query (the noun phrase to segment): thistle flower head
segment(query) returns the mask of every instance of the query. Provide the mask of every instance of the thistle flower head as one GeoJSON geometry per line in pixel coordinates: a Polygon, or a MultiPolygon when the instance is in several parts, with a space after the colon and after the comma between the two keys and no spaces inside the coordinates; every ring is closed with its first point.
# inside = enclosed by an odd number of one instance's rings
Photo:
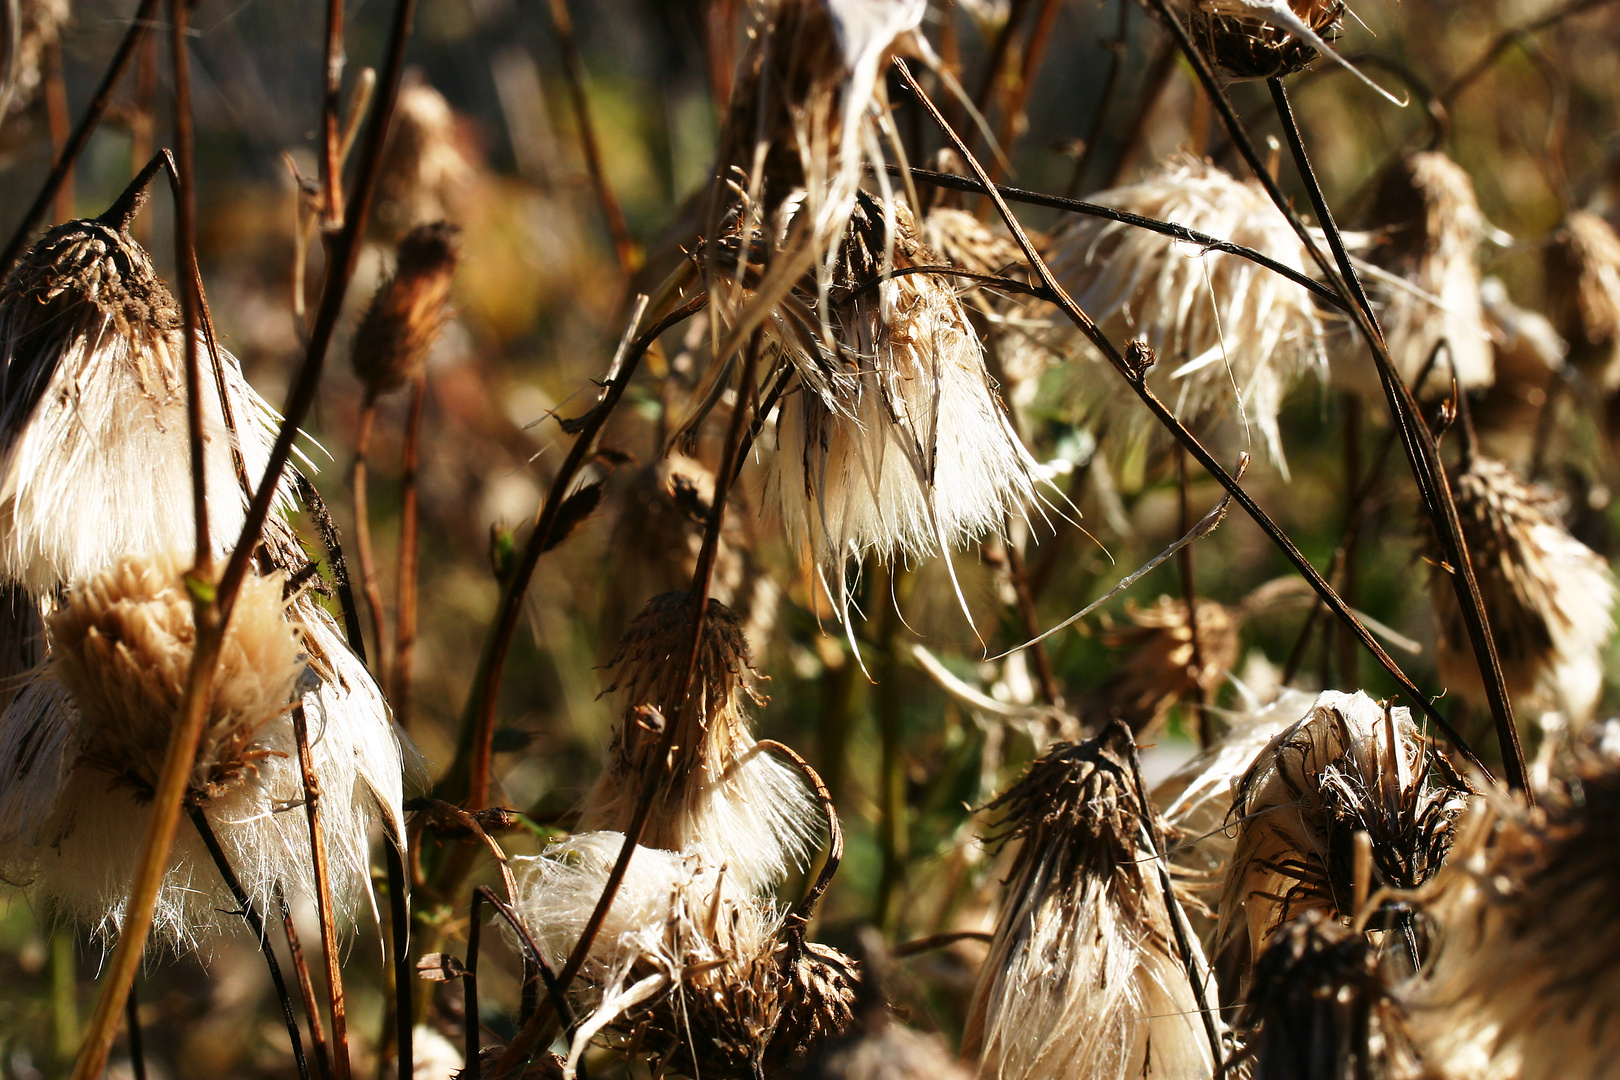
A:
{"type": "Polygon", "coordinates": [[[1130,625],[1109,630],[1103,639],[1111,647],[1127,653],[1081,711],[1093,722],[1119,718],[1137,735],[1156,729],[1176,703],[1195,691],[1211,693],[1237,662],[1239,645],[1238,624],[1233,612],[1218,602],[1200,599],[1195,606],[1199,662],[1195,664],[1194,636],[1185,600],[1162,595],[1150,608],[1126,607],[1130,625]]]}
{"type": "Polygon", "coordinates": [[[1041,1080],[1051,1077],[1133,1078],[1208,1075],[1213,1068],[1212,1051],[1199,1012],[1209,1004],[1196,991],[1177,949],[1172,897],[1166,895],[1151,832],[1156,826],[1138,794],[1134,746],[1124,725],[1115,723],[1098,738],[1082,744],[1060,744],[1034,764],[1021,782],[990,805],[1002,815],[1001,838],[1019,843],[992,945],[976,986],[964,1038],[964,1057],[979,1061],[980,1076],[990,1080],[1041,1080]]]}
{"type": "Polygon", "coordinates": [[[773,889],[794,866],[803,866],[812,842],[817,811],[797,772],[756,745],[745,709],[747,697],[759,702],[742,625],[729,610],[714,600],[707,601],[704,633],[688,701],[682,701],[695,607],[686,592],[656,596],[630,627],[610,665],[618,671],[612,690],[623,690],[626,705],[609,751],[605,770],[582,807],[581,828],[592,831],[627,827],[646,785],[656,785],[659,794],[643,840],[648,846],[671,850],[702,849],[741,889],[773,889]],[[678,725],[668,761],[659,755],[666,725],[678,725]]]}
{"type": "Polygon", "coordinates": [[[1333,44],[1339,36],[1346,10],[1342,0],[1194,0],[1190,0],[1190,31],[1212,61],[1235,77],[1255,79],[1282,76],[1305,69],[1318,57],[1318,43],[1333,44]],[[1302,26],[1317,37],[1316,43],[1299,31],[1302,26]]]}
{"type": "MultiPolygon", "coordinates": [[[[1258,430],[1273,460],[1284,461],[1276,418],[1284,396],[1305,372],[1326,370],[1323,318],[1307,290],[1248,260],[1202,249],[1143,229],[1101,218],[1077,218],[1053,236],[1051,265],[1067,289],[1113,341],[1146,340],[1161,360],[1148,379],[1187,423],[1220,407],[1248,419],[1258,430]]],[[[1142,182],[1093,195],[1093,201],[1121,210],[1179,224],[1250,247],[1302,273],[1308,257],[1291,226],[1256,183],[1239,181],[1207,161],[1180,156],[1165,163],[1142,182]]],[[[1099,360],[1078,372],[1082,406],[1106,422],[1121,415],[1135,438],[1145,437],[1151,419],[1144,409],[1124,404],[1130,388],[1099,360]]]]}
{"type": "Polygon", "coordinates": [[[457,139],[455,113],[442,95],[433,87],[413,74],[400,88],[392,126],[381,164],[376,199],[378,224],[396,236],[422,225],[461,217],[456,213],[465,187],[474,173],[474,165],[465,155],[457,139]]]}
{"type": "MultiPolygon", "coordinates": [[[[1463,468],[1454,472],[1450,483],[1510,696],[1561,710],[1577,728],[1591,718],[1601,691],[1606,647],[1612,635],[1617,583],[1605,560],[1570,535],[1556,519],[1557,500],[1551,493],[1522,481],[1504,464],[1473,453],[1463,468]]],[[[1437,562],[1431,583],[1439,629],[1439,661],[1447,683],[1476,702],[1484,699],[1478,669],[1446,569],[1437,562]]]]}
{"type": "Polygon", "coordinates": [[[1219,941],[1235,944],[1246,929],[1251,957],[1258,959],[1279,926],[1313,909],[1332,919],[1347,920],[1357,915],[1356,834],[1365,832],[1371,840],[1369,878],[1360,884],[1370,893],[1383,886],[1410,889],[1422,884],[1439,866],[1452,842],[1454,821],[1464,807],[1467,789],[1437,754],[1430,750],[1407,709],[1381,705],[1360,692],[1351,695],[1327,690],[1318,697],[1306,715],[1277,735],[1260,753],[1240,780],[1228,819],[1237,837],[1219,908],[1219,941]]]}
{"type": "Polygon", "coordinates": [[[430,350],[450,315],[449,291],[458,257],[455,226],[443,221],[414,228],[399,243],[395,273],[380,285],[356,332],[351,356],[356,374],[372,396],[400,388],[415,380],[425,368],[430,350]]]}
{"type": "Polygon", "coordinates": [[[1571,211],[1554,235],[1544,254],[1548,294],[1555,323],[1570,346],[1569,360],[1608,391],[1620,388],[1620,237],[1603,217],[1584,211],[1571,211]]]}

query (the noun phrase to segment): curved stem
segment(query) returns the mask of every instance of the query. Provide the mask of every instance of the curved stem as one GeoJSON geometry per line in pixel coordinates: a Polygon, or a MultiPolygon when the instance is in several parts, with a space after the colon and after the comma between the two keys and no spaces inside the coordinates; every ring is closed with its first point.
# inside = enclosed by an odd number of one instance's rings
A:
{"type": "Polygon", "coordinates": [[[195,216],[194,151],[187,28],[189,9],[187,0],[169,0],[171,58],[174,82],[174,124],[176,143],[175,246],[181,304],[195,550],[194,575],[209,578],[212,559],[209,530],[200,364],[197,349],[199,277],[195,248],[196,221],[195,216]]]}
{"type": "MultiPolygon", "coordinates": [[[[336,928],[337,915],[331,893],[327,850],[320,815],[322,793],[313,764],[305,709],[301,703],[293,707],[292,713],[299,762],[305,794],[305,806],[311,840],[312,872],[316,889],[317,909],[330,998],[334,1070],[335,1080],[350,1080],[350,1059],[347,1038],[347,1020],[336,928]]],[[[313,1031],[315,1021],[312,1013],[311,1026],[313,1031]]]]}
{"type": "Polygon", "coordinates": [[[374,674],[379,685],[386,693],[389,687],[389,641],[386,629],[386,616],[380,591],[371,535],[369,508],[369,472],[367,463],[376,417],[376,395],[368,390],[364,399],[357,429],[351,478],[355,519],[356,554],[375,647],[374,674]]]}

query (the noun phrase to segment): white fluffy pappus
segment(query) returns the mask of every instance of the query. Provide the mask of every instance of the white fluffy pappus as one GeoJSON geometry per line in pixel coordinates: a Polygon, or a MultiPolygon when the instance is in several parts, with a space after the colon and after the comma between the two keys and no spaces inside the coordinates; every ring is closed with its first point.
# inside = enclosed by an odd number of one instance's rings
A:
{"type": "MultiPolygon", "coordinates": [[[[1067,290],[1116,344],[1140,338],[1153,348],[1160,360],[1148,380],[1185,423],[1224,407],[1256,427],[1271,457],[1285,468],[1276,416],[1286,394],[1306,373],[1326,374],[1325,317],[1307,289],[1247,259],[1206,249],[1105,218],[1077,217],[1052,236],[1050,263],[1067,290]]],[[[1254,249],[1303,274],[1308,256],[1288,222],[1256,183],[1239,181],[1207,161],[1181,155],[1166,162],[1143,181],[1092,196],[1092,201],[1123,211],[1174,223],[1254,249]]],[[[1092,353],[1094,362],[1075,367],[1079,397],[1087,409],[1141,437],[1151,429],[1151,418],[1122,378],[1092,353]]]]}
{"type": "Polygon", "coordinates": [[[707,603],[704,636],[689,705],[683,717],[678,715],[695,606],[684,591],[656,596],[630,626],[609,666],[617,670],[612,690],[623,689],[625,705],[603,772],[582,806],[579,828],[585,832],[627,828],[647,784],[661,785],[642,840],[647,846],[677,851],[700,848],[739,887],[760,892],[773,891],[793,868],[803,868],[814,844],[819,810],[796,769],[756,744],[745,708],[745,698],[758,698],[743,625],[727,607],[712,599],[707,603]],[[665,724],[679,723],[668,772],[657,753],[665,724]]]}
{"type": "Polygon", "coordinates": [[[977,1063],[982,1080],[1054,1080],[1071,1077],[1105,1080],[1206,1077],[1214,1072],[1214,1051],[1205,1017],[1218,1028],[1213,981],[1194,940],[1189,941],[1195,975],[1190,975],[1177,949],[1173,903],[1163,887],[1162,865],[1146,835],[1153,825],[1136,792],[1135,751],[1126,728],[1116,722],[1098,738],[1080,745],[1062,744],[1032,766],[1022,781],[990,806],[1004,814],[1004,838],[1020,843],[988,956],[980,970],[965,1029],[962,1056],[977,1063]]]}
{"type": "MultiPolygon", "coordinates": [[[[190,600],[172,558],[128,561],[68,595],[49,623],[53,657],[11,701],[0,721],[0,871],[8,881],[28,886],[37,899],[106,940],[116,937],[148,824],[148,803],[191,654],[190,600]]],[[[354,694],[373,684],[337,636],[330,617],[309,601],[293,601],[294,621],[288,621],[281,574],[246,579],[227,634],[212,713],[186,800],[203,811],[245,892],[261,912],[271,911],[274,894],[314,894],[303,783],[290,709],[300,699],[306,710],[336,906],[346,919],[370,896],[369,839],[374,825],[401,836],[400,750],[381,704],[356,706],[354,694]]],[[[151,941],[182,952],[238,925],[218,914],[237,907],[200,838],[188,823],[182,823],[157,900],[151,941]]]]}

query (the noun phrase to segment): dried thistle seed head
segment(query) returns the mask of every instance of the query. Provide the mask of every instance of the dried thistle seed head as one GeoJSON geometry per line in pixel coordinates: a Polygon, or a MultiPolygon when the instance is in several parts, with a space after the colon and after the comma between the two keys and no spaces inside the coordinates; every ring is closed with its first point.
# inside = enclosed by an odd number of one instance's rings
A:
{"type": "MultiPolygon", "coordinates": [[[[1276,417],[1285,395],[1307,372],[1325,373],[1324,319],[1308,290],[1248,260],[1184,244],[1161,235],[1102,218],[1076,217],[1052,237],[1050,262],[1063,284],[1114,342],[1144,339],[1161,362],[1148,373],[1149,383],[1186,423],[1218,410],[1257,429],[1272,458],[1286,471],[1276,417]]],[[[1308,256],[1291,226],[1256,183],[1239,181],[1207,161],[1180,155],[1165,162],[1143,181],[1092,196],[1093,201],[1128,212],[1173,222],[1253,248],[1304,274],[1308,256]]],[[[1075,366],[1075,394],[1084,413],[1132,440],[1145,440],[1154,428],[1150,416],[1134,404],[1134,392],[1092,351],[1093,363],[1075,366]]],[[[1076,334],[1068,335],[1075,346],[1090,349],[1076,334]]]]}
{"type": "Polygon", "coordinates": [[[1031,767],[1024,779],[990,805],[1001,815],[999,838],[1020,843],[992,944],[976,985],[964,1036],[963,1057],[977,1061],[984,1080],[1033,1080],[1077,1076],[1103,1080],[1209,1075],[1215,1062],[1199,1012],[1212,1004],[1212,986],[1201,1000],[1178,953],[1171,904],[1149,836],[1157,826],[1138,794],[1134,745],[1126,728],[1116,722],[1099,737],[1082,744],[1060,744],[1031,767]]]}
{"type": "Polygon", "coordinates": [[[399,244],[395,273],[380,285],[356,332],[351,355],[355,372],[371,396],[395,390],[413,382],[425,369],[429,353],[450,315],[449,292],[459,254],[456,241],[457,227],[442,221],[413,228],[399,244]]]}
{"type": "Polygon", "coordinates": [[[1610,224],[1597,214],[1573,210],[1554,234],[1544,253],[1546,281],[1554,322],[1570,346],[1569,360],[1608,392],[1620,388],[1620,238],[1610,224]]]}
{"type": "Polygon", "coordinates": [[[841,616],[848,605],[843,576],[848,563],[869,554],[879,558],[936,556],[1003,528],[1007,515],[1024,513],[1034,499],[1035,462],[1019,440],[987,372],[983,349],[947,279],[915,273],[873,284],[890,253],[894,267],[937,265],[940,258],[922,245],[906,207],[894,206],[894,231],[886,230],[883,208],[864,195],[844,243],[826,328],[817,319],[812,281],[779,306],[774,329],[779,354],[791,367],[798,390],[783,398],[769,488],[791,542],[816,564],[841,616]]]}
{"type": "Polygon", "coordinates": [[[845,1036],[856,1023],[857,1000],[861,986],[861,967],[854,959],[831,947],[811,941],[800,945],[791,936],[779,959],[781,1011],[764,1056],[765,1075],[779,1075],[782,1069],[813,1071],[819,1051],[845,1036]]]}
{"type": "Polygon", "coordinates": [[[1390,989],[1374,948],[1363,934],[1348,929],[1319,911],[1309,911],[1279,929],[1254,967],[1253,984],[1239,1021],[1245,1044],[1239,1058],[1253,1061],[1246,1072],[1235,1073],[1257,1080],[1353,1080],[1374,1076],[1388,1080],[1419,1080],[1426,1075],[1414,1049],[1404,1010],[1390,989]]]}
{"type": "MultiPolygon", "coordinates": [[[[1474,453],[1465,468],[1452,472],[1451,487],[1511,698],[1563,711],[1577,729],[1591,719],[1601,693],[1606,646],[1612,636],[1617,584],[1605,560],[1570,535],[1556,519],[1557,498],[1544,489],[1525,483],[1501,463],[1474,453]]],[[[1478,669],[1447,569],[1436,559],[1430,582],[1439,628],[1439,667],[1449,686],[1476,702],[1485,700],[1478,669]]]]}
{"type": "Polygon", "coordinates": [[[456,133],[456,115],[442,95],[413,71],[399,91],[393,123],[380,168],[376,200],[376,223],[392,236],[399,236],[418,226],[448,219],[463,219],[458,212],[465,189],[476,169],[463,151],[456,133]]]}
{"type": "Polygon", "coordinates": [[[1312,909],[1339,921],[1356,916],[1356,833],[1366,833],[1371,841],[1370,880],[1360,883],[1369,895],[1381,887],[1410,889],[1422,884],[1439,868],[1453,840],[1453,824],[1464,808],[1468,788],[1429,746],[1407,710],[1375,702],[1360,691],[1352,695],[1327,690],[1318,697],[1307,714],[1275,737],[1258,755],[1239,783],[1228,820],[1237,837],[1220,903],[1218,941],[1240,953],[1234,959],[1240,969],[1247,966],[1241,954],[1245,935],[1249,958],[1258,960],[1278,927],[1312,909]]]}
{"type": "MultiPolygon", "coordinates": [[[[1480,241],[1489,229],[1468,174],[1441,151],[1422,151],[1396,161],[1379,180],[1371,213],[1373,245],[1367,254],[1371,261],[1398,280],[1371,279],[1372,294],[1383,306],[1381,317],[1392,362],[1409,383],[1419,375],[1442,340],[1447,348],[1428,376],[1434,387],[1449,387],[1453,372],[1462,390],[1490,386],[1494,380],[1493,356],[1484,322],[1476,257],[1480,241]]],[[[1374,386],[1364,347],[1359,341],[1334,373],[1350,385],[1374,386]]]]}
{"type": "MultiPolygon", "coordinates": [[[[178,558],[131,558],[70,590],[46,623],[53,675],[67,690],[80,715],[79,768],[99,771],[146,799],[152,794],[182,702],[196,636],[193,607],[178,558]]],[[[193,804],[205,804],[251,773],[266,751],[255,748],[260,727],[287,712],[303,668],[296,628],[286,619],[282,575],[245,578],[225,634],[207,719],[187,789],[193,804]]]]}
{"type": "MultiPolygon", "coordinates": [[[[1259,0],[1190,0],[1190,31],[1210,60],[1234,77],[1245,79],[1278,77],[1302,70],[1318,58],[1318,48],[1277,18],[1276,6],[1259,0]]],[[[1286,8],[1326,44],[1336,43],[1343,24],[1345,4],[1340,0],[1287,0],[1286,8]]]]}
{"type": "Polygon", "coordinates": [[[1407,992],[1414,1029],[1429,1060],[1448,1076],[1510,1076],[1524,1080],[1612,1076],[1620,1056],[1620,1031],[1613,1022],[1612,1005],[1620,991],[1620,877],[1620,777],[1612,759],[1593,758],[1569,777],[1570,795],[1548,795],[1534,812],[1502,799],[1474,799],[1448,863],[1420,899],[1439,927],[1432,964],[1407,992]]]}
{"type": "Polygon", "coordinates": [[[10,70],[9,104],[5,96],[0,96],[0,115],[20,113],[33,102],[42,83],[46,51],[59,47],[62,31],[72,18],[70,0],[23,0],[13,10],[19,18],[10,70]]]}
{"type": "Polygon", "coordinates": [[[1093,723],[1121,719],[1138,736],[1157,729],[1176,703],[1195,693],[1210,695],[1238,662],[1239,626],[1233,612],[1218,602],[1200,599],[1195,607],[1199,650],[1194,664],[1193,629],[1188,622],[1186,601],[1162,595],[1149,609],[1130,604],[1125,611],[1131,625],[1112,629],[1103,636],[1108,646],[1128,653],[1080,712],[1093,723]]]}
{"type": "Polygon", "coordinates": [[[709,599],[689,702],[682,703],[696,606],[685,591],[655,597],[628,630],[609,666],[616,671],[611,691],[623,690],[625,706],[601,776],[581,809],[582,830],[626,829],[647,784],[658,786],[654,810],[642,838],[645,845],[670,850],[701,849],[745,889],[770,890],[794,867],[804,865],[815,833],[816,807],[798,774],[784,762],[756,747],[744,700],[760,701],[741,623],[723,604],[709,599]],[[666,725],[678,725],[668,760],[659,754],[666,725]]]}
{"type": "MultiPolygon", "coordinates": [[[[0,289],[0,577],[41,597],[106,569],[126,555],[185,550],[194,542],[181,309],[127,229],[148,198],[145,185],[132,185],[103,216],[54,227],[30,250],[0,289]]],[[[234,357],[220,349],[217,377],[201,379],[205,466],[215,558],[226,555],[245,517],[247,494],[242,477],[262,477],[280,420],[247,383],[234,357]]],[[[197,345],[205,374],[214,365],[201,332],[197,345]]],[[[277,511],[291,508],[290,484],[283,485],[277,511]]]]}

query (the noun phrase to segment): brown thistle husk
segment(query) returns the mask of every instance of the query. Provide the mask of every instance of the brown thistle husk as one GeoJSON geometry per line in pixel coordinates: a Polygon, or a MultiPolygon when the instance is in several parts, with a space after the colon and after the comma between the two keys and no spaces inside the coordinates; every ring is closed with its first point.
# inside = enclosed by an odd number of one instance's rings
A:
{"type": "Polygon", "coordinates": [[[8,113],[20,113],[34,101],[44,78],[44,58],[48,50],[59,47],[63,30],[72,19],[71,0],[22,0],[16,13],[20,16],[14,48],[11,93],[9,103],[0,98],[0,117],[8,113]]]}
{"type": "Polygon", "coordinates": [[[401,87],[377,183],[375,225],[390,237],[398,237],[418,226],[442,220],[465,220],[461,213],[477,168],[461,148],[456,129],[456,115],[442,95],[413,71],[401,87]]]}
{"type": "Polygon", "coordinates": [[[747,888],[770,890],[807,859],[817,819],[816,807],[795,770],[757,747],[745,708],[748,698],[762,705],[741,621],[720,602],[710,599],[689,702],[681,706],[695,605],[685,591],[656,596],[628,629],[608,667],[617,670],[609,692],[624,691],[625,709],[608,751],[604,771],[582,807],[581,830],[626,829],[647,784],[659,788],[641,843],[673,852],[699,847],[747,888]],[[658,755],[665,724],[679,724],[668,760],[658,755]]]}
{"type": "MultiPolygon", "coordinates": [[[[1508,693],[1514,700],[1560,710],[1577,730],[1591,719],[1601,693],[1606,649],[1613,632],[1612,615],[1617,593],[1615,579],[1605,560],[1570,535],[1557,519],[1558,499],[1547,490],[1526,483],[1500,462],[1472,453],[1463,467],[1452,474],[1451,483],[1461,524],[1496,644],[1508,693]]],[[[1440,670],[1448,685],[1473,702],[1485,700],[1477,666],[1446,567],[1435,556],[1430,588],[1436,609],[1440,670]]]]}
{"type": "Polygon", "coordinates": [[[1418,897],[1421,907],[1439,925],[1432,963],[1407,993],[1413,1025],[1427,1056],[1449,1077],[1510,1077],[1514,1080],[1595,1080],[1620,1076],[1620,1029],[1613,1010],[1620,993],[1620,779],[1613,758],[1588,757],[1565,779],[1569,791],[1547,795],[1535,811],[1501,797],[1472,801],[1448,865],[1418,897]]]}
{"type": "Polygon", "coordinates": [[[1375,947],[1362,935],[1313,909],[1280,928],[1254,966],[1252,986],[1238,1023],[1245,1046],[1228,1066],[1228,1074],[1258,1080],[1419,1080],[1426,1075],[1416,1052],[1403,1007],[1389,985],[1375,947]]]}
{"type": "MultiPolygon", "coordinates": [[[[1190,0],[1190,32],[1212,62],[1236,78],[1259,79],[1290,74],[1307,68],[1318,56],[1317,48],[1267,18],[1264,11],[1241,0],[1190,0]]],[[[1336,41],[1343,26],[1346,5],[1340,0],[1288,0],[1288,7],[1329,45],[1336,41]]]]}
{"type": "Polygon", "coordinates": [[[380,285],[356,331],[351,356],[355,374],[373,396],[399,389],[414,381],[425,369],[431,349],[451,315],[449,293],[458,258],[457,227],[442,221],[413,228],[399,243],[395,272],[380,285]]]}
{"type": "Polygon", "coordinates": [[[1081,710],[1081,715],[1093,725],[1115,719],[1125,722],[1136,738],[1157,730],[1176,703],[1194,694],[1210,695],[1237,663],[1240,643],[1238,622],[1233,611],[1215,601],[1199,599],[1196,604],[1199,665],[1194,665],[1193,630],[1187,619],[1187,603],[1182,599],[1162,596],[1149,608],[1127,605],[1126,616],[1130,625],[1111,629],[1102,636],[1106,645],[1127,653],[1081,710]]]}
{"type": "MultiPolygon", "coordinates": [[[[1019,843],[991,947],[976,985],[964,1034],[963,1057],[976,1063],[983,1080],[1036,1080],[1077,1076],[1097,1079],[1210,1076],[1215,1063],[1200,1011],[1210,1007],[1214,989],[1202,974],[1189,973],[1178,950],[1173,897],[1166,894],[1151,835],[1158,828],[1152,807],[1143,805],[1138,793],[1135,748],[1127,728],[1115,722],[1100,736],[1081,744],[1060,744],[1032,766],[1022,780],[988,807],[1000,817],[998,840],[1019,843]]],[[[1196,943],[1189,941],[1196,969],[1203,970],[1196,943]]]]}
{"type": "MultiPolygon", "coordinates": [[[[1412,889],[1429,879],[1443,862],[1453,840],[1455,819],[1462,813],[1469,788],[1428,744],[1406,709],[1381,704],[1364,695],[1325,691],[1315,700],[1307,714],[1271,739],[1239,781],[1227,823],[1237,835],[1219,906],[1217,940],[1232,967],[1241,973],[1264,952],[1277,928],[1311,910],[1343,923],[1357,916],[1356,835],[1365,832],[1372,843],[1367,894],[1382,888],[1412,889]]],[[[1397,910],[1377,915],[1380,929],[1392,919],[1404,929],[1409,920],[1397,910]]]]}
{"type": "Polygon", "coordinates": [[[1608,393],[1620,388],[1620,237],[1606,220],[1593,213],[1577,210],[1569,213],[1544,251],[1544,265],[1551,318],[1569,345],[1569,361],[1608,393]]]}

